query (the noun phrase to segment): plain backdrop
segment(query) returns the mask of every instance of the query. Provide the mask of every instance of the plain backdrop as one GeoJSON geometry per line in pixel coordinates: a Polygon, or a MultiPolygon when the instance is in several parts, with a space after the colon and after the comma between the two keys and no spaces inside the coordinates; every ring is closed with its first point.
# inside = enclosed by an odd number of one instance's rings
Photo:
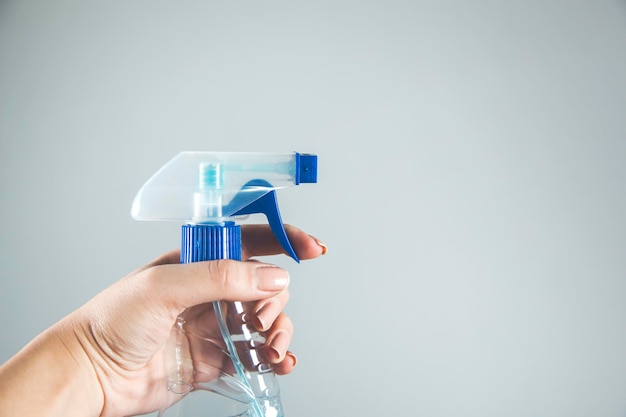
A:
{"type": "Polygon", "coordinates": [[[562,0],[490,1],[485,0],[153,1],[1,0],[0,9],[0,361],[5,361],[30,339],[130,271],[179,244],[179,224],[132,221],[130,214],[132,198],[148,177],[181,150],[307,152],[319,155],[319,182],[279,192],[283,218],[327,243],[328,255],[299,265],[285,257],[268,259],[291,270],[291,300],[287,310],[297,327],[292,346],[300,361],[294,374],[280,378],[286,416],[418,416],[431,417],[626,416],[626,9],[624,0],[562,0]]]}

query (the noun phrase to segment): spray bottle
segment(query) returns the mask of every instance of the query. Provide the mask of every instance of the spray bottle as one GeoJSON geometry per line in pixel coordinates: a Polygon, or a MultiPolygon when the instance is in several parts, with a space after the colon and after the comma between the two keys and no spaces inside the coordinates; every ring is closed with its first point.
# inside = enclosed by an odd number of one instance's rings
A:
{"type": "MultiPolygon", "coordinates": [[[[315,183],[317,179],[317,155],[296,153],[181,152],[152,176],[137,193],[132,208],[132,217],[138,220],[166,220],[182,222],[181,263],[221,259],[242,260],[240,216],[258,213],[265,214],[272,231],[287,254],[299,262],[286,234],[278,208],[275,190],[304,183],[315,183]]],[[[212,391],[245,404],[245,411],[239,416],[260,417],[284,417],[276,376],[262,351],[266,336],[250,324],[250,303],[234,302],[214,302],[213,308],[219,330],[204,329],[200,331],[187,329],[185,325],[186,318],[181,315],[172,331],[166,368],[167,379],[166,386],[169,392],[182,398],[192,391],[212,391]],[[228,360],[202,364],[198,350],[210,353],[206,357],[226,356],[228,360]]]]}

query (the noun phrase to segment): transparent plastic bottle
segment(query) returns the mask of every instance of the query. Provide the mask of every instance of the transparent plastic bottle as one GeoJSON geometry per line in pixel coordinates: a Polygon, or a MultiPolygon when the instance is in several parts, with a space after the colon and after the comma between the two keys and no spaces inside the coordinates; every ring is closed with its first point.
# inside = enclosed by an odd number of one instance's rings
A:
{"type": "MultiPolygon", "coordinates": [[[[244,410],[234,406],[235,415],[254,417],[283,417],[279,386],[271,364],[265,356],[265,334],[257,330],[253,323],[255,302],[215,302],[191,308],[178,317],[168,344],[166,371],[167,378],[166,385],[169,391],[182,397],[186,395],[205,396],[211,391],[246,405],[244,410]]],[[[182,263],[219,259],[241,260],[241,226],[229,222],[224,224],[183,225],[182,263]]],[[[180,413],[180,408],[190,408],[179,403],[176,411],[181,415],[193,415],[187,410],[180,413]]],[[[215,403],[209,403],[205,408],[215,416],[215,403]]],[[[162,417],[170,416],[163,410],[162,417]]],[[[193,407],[200,408],[200,404],[193,407]]]]}

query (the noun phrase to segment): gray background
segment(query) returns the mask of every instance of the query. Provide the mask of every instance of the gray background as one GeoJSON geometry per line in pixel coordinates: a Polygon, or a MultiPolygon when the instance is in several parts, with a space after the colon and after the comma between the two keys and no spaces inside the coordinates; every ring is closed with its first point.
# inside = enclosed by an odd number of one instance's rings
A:
{"type": "Polygon", "coordinates": [[[0,361],[6,360],[28,340],[134,268],[179,244],[179,224],[134,222],[129,215],[133,195],[154,171],[181,150],[311,152],[320,157],[319,184],[281,191],[282,217],[328,243],[328,256],[298,265],[286,259],[269,259],[291,269],[292,298],[287,310],[297,325],[293,348],[300,360],[296,372],[280,379],[287,416],[626,416],[626,97],[626,3],[622,1],[220,1],[0,1],[0,160],[2,212],[0,218],[0,361]]]}

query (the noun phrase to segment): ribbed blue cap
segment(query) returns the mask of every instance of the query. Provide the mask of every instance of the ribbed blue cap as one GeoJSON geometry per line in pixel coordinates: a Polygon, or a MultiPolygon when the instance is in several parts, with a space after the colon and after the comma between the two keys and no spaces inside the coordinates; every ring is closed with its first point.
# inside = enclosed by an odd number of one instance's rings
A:
{"type": "Polygon", "coordinates": [[[233,222],[228,222],[222,225],[197,224],[197,225],[192,224],[182,225],[181,255],[180,259],[181,263],[187,263],[210,260],[225,259],[241,260],[242,256],[241,239],[241,227],[233,222]]]}

